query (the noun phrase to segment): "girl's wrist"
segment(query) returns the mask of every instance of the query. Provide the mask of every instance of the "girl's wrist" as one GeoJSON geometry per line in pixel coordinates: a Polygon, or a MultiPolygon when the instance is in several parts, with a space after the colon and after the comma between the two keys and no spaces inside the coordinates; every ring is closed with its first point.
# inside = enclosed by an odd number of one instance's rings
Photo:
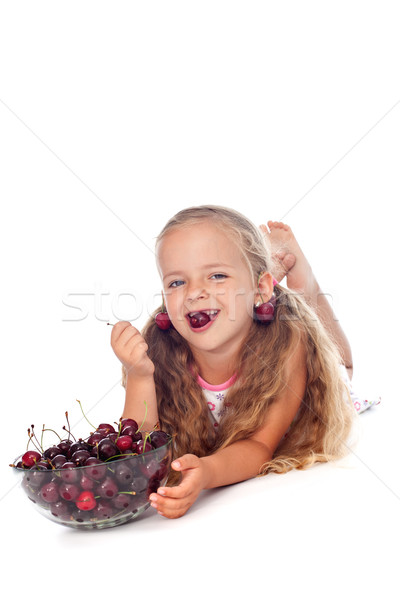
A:
{"type": "Polygon", "coordinates": [[[201,457],[200,459],[202,466],[202,489],[209,489],[214,487],[212,483],[213,477],[213,463],[212,456],[207,456],[205,457],[201,457]]]}

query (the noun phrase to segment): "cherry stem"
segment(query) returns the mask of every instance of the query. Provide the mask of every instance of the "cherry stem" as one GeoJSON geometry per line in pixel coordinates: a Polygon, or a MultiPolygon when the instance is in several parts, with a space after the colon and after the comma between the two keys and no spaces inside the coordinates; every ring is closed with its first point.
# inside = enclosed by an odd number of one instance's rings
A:
{"type": "Polygon", "coordinates": [[[76,400],[79,404],[83,415],[85,419],[92,428],[96,430],[96,428],[88,419],[83,410],[80,400],[76,400]]]}
{"type": "Polygon", "coordinates": [[[262,303],[264,303],[264,300],[262,295],[261,292],[259,285],[261,279],[264,273],[260,273],[258,277],[257,286],[260,298],[261,298],[262,303]]]}
{"type": "Polygon", "coordinates": [[[150,433],[146,433],[144,440],[143,447],[142,455],[143,454],[145,453],[145,448],[147,440],[150,438],[150,433]]]}
{"type": "Polygon", "coordinates": [[[36,443],[39,448],[41,453],[43,453],[43,447],[42,445],[37,438],[35,433],[34,430],[34,426],[32,423],[31,427],[32,431],[32,437],[34,437],[36,443]]]}
{"type": "Polygon", "coordinates": [[[118,454],[108,458],[103,461],[106,462],[107,462],[112,460],[118,457],[125,456],[125,457],[134,456],[138,456],[138,454],[136,453],[131,453],[127,454],[118,454]]]}
{"type": "Polygon", "coordinates": [[[140,432],[146,420],[147,414],[147,404],[146,400],[144,400],[145,408],[145,413],[144,418],[140,426],[137,431],[138,432],[140,432]]]}
{"type": "Polygon", "coordinates": [[[45,425],[43,425],[42,434],[42,441],[43,439],[43,433],[46,431],[50,431],[54,433],[58,438],[61,442],[62,440],[58,433],[54,430],[50,428],[45,428],[45,425]]]}
{"type": "Polygon", "coordinates": [[[76,439],[69,429],[68,430],[65,426],[65,424],[62,429],[68,432],[68,442],[70,438],[71,435],[73,438],[75,442],[76,440],[76,439]]]}
{"type": "Polygon", "coordinates": [[[107,322],[107,325],[110,326],[114,326],[114,324],[109,322],[107,322]]]}
{"type": "MultiPolygon", "coordinates": [[[[63,429],[67,431],[68,431],[68,442],[71,435],[72,435],[70,429],[70,425],[68,417],[68,410],[67,412],[66,410],[65,415],[67,421],[68,429],[65,428],[65,426],[63,426],[63,429]]],[[[76,441],[75,437],[74,440],[76,441]]]]}

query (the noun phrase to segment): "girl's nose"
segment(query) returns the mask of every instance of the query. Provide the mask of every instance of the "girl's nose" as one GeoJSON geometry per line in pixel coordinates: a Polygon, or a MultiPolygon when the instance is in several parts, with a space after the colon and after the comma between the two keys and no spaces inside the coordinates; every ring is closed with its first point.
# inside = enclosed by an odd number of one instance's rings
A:
{"type": "Polygon", "coordinates": [[[188,288],[187,295],[187,301],[192,302],[198,299],[206,298],[210,295],[209,294],[205,288],[200,286],[190,286],[192,287],[188,288]]]}

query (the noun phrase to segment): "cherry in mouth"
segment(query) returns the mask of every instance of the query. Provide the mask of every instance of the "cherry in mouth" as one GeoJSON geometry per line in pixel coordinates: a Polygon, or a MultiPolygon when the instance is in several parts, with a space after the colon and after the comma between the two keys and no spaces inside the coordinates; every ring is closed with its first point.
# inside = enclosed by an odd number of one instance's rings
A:
{"type": "Polygon", "coordinates": [[[192,328],[199,328],[204,326],[211,320],[209,315],[205,312],[195,312],[197,313],[192,313],[189,317],[189,321],[192,328]]]}

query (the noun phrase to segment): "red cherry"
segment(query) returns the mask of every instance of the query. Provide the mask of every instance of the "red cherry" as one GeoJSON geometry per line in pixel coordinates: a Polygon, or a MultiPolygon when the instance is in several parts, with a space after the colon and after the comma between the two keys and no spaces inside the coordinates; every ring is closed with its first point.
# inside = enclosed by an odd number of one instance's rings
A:
{"type": "Polygon", "coordinates": [[[132,438],[128,435],[121,435],[116,441],[116,443],[117,447],[121,450],[127,450],[131,448],[132,446],[132,438]]]}
{"type": "Polygon", "coordinates": [[[172,324],[170,319],[167,313],[165,312],[159,312],[155,317],[155,321],[158,327],[163,330],[166,330],[170,328],[172,324]]]}
{"type": "Polygon", "coordinates": [[[27,467],[31,467],[36,463],[42,458],[40,454],[38,452],[31,450],[27,451],[22,457],[22,461],[23,465],[27,467]]]}
{"type": "Polygon", "coordinates": [[[265,322],[272,321],[274,318],[274,309],[275,311],[274,305],[270,302],[265,302],[267,303],[263,303],[254,309],[257,317],[258,322],[259,321],[265,322]]]}
{"type": "Polygon", "coordinates": [[[91,510],[95,507],[97,503],[94,496],[93,492],[89,490],[85,491],[83,491],[78,497],[75,503],[78,509],[85,511],[87,511],[91,510]]]}

